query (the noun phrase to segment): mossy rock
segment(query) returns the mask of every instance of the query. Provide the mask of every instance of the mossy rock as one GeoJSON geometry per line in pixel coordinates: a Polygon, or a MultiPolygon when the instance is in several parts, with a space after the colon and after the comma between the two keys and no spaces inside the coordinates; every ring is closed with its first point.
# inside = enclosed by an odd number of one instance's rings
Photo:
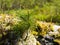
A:
{"type": "Polygon", "coordinates": [[[37,40],[36,45],[40,45],[42,44],[38,41],[37,40]]]}
{"type": "Polygon", "coordinates": [[[47,22],[37,21],[37,26],[38,34],[44,36],[45,35],[50,31],[54,31],[53,28],[53,23],[47,22]]]}
{"type": "Polygon", "coordinates": [[[38,35],[38,32],[35,31],[31,31],[31,34],[36,35],[38,35]]]}
{"type": "Polygon", "coordinates": [[[55,39],[54,42],[56,42],[60,45],[60,39],[55,39]]]}

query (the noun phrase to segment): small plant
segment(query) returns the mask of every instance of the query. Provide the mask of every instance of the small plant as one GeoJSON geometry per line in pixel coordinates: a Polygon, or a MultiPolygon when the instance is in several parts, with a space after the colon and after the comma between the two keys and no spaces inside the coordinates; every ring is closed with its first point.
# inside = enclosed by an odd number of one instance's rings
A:
{"type": "Polygon", "coordinates": [[[21,15],[19,16],[21,20],[22,21],[18,23],[20,24],[15,25],[13,30],[15,30],[17,37],[20,36],[18,37],[22,37],[23,33],[27,31],[28,31],[29,27],[31,31],[32,30],[33,30],[35,25],[35,21],[33,17],[30,15],[33,15],[29,13],[29,12],[28,10],[28,14],[24,15],[21,15]]]}

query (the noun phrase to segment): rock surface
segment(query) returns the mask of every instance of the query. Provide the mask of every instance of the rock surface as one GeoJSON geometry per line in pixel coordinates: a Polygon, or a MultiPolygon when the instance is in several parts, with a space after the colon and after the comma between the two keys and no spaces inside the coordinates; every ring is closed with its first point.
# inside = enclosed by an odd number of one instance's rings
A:
{"type": "Polygon", "coordinates": [[[19,45],[36,45],[37,40],[35,39],[34,35],[33,35],[30,33],[29,32],[25,40],[23,39],[20,40],[18,44],[19,45]]]}

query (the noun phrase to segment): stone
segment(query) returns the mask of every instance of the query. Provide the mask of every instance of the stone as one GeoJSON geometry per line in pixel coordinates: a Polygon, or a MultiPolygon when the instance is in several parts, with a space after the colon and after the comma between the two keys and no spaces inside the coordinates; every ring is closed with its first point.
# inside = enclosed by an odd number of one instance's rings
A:
{"type": "MultiPolygon", "coordinates": [[[[18,45],[36,45],[36,41],[37,41],[34,36],[35,35],[33,35],[30,33],[29,32],[25,41],[23,38],[19,40],[21,41],[18,42],[18,45]]],[[[26,37],[26,36],[25,35],[25,37],[26,37]]]]}

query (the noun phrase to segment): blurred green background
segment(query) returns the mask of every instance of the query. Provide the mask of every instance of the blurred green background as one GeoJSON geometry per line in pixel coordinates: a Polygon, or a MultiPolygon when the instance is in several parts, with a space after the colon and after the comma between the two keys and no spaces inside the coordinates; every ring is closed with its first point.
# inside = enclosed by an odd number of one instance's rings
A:
{"type": "Polygon", "coordinates": [[[0,0],[0,13],[4,13],[18,15],[27,15],[29,11],[30,16],[31,14],[32,16],[32,17],[36,18],[36,19],[50,22],[59,23],[60,23],[60,0],[0,0]]]}

